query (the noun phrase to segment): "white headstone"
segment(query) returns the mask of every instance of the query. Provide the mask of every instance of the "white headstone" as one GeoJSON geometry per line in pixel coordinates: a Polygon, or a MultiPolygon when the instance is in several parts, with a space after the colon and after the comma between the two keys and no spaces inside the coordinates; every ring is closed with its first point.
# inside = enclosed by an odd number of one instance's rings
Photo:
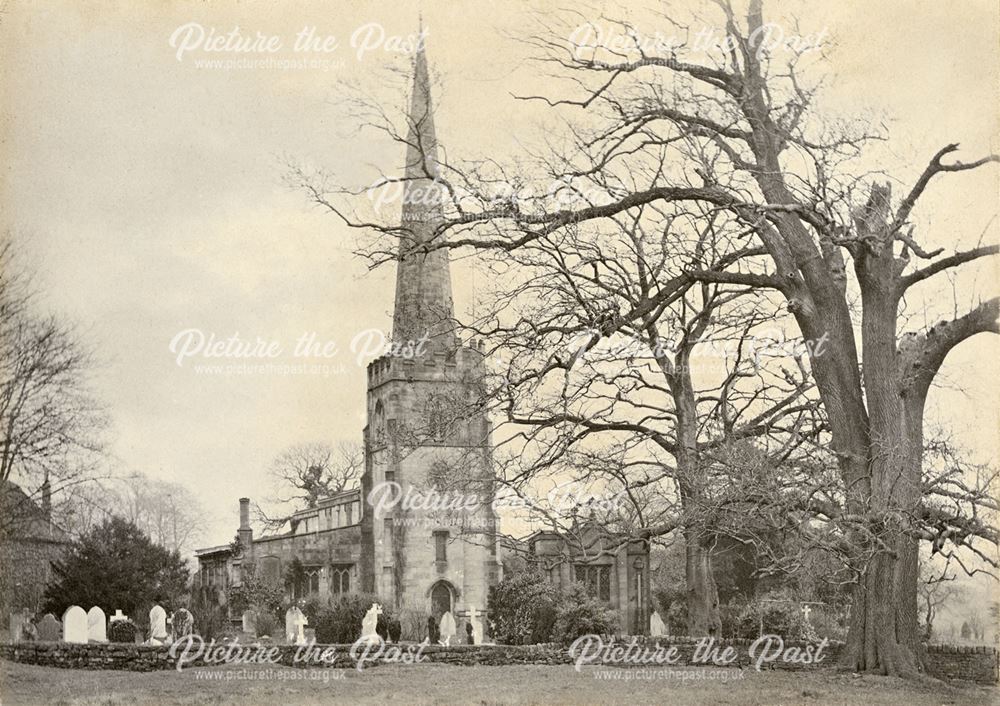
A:
{"type": "Polygon", "coordinates": [[[72,606],[67,609],[63,615],[62,623],[63,627],[63,641],[70,643],[88,643],[88,622],[86,610],[78,606],[72,606]]]}
{"type": "Polygon", "coordinates": [[[377,626],[378,616],[383,612],[382,608],[378,603],[373,603],[363,619],[362,628],[362,633],[360,639],[364,641],[378,641],[377,626]]]}
{"type": "Polygon", "coordinates": [[[150,641],[161,642],[166,640],[168,636],[166,624],[167,615],[165,609],[158,605],[151,609],[149,614],[150,634],[150,641]]]}
{"type": "Polygon", "coordinates": [[[809,616],[812,611],[811,607],[806,603],[801,609],[804,619],[805,623],[809,624],[809,616]]]}
{"type": "Polygon", "coordinates": [[[296,620],[301,611],[297,606],[293,606],[285,612],[285,634],[286,642],[290,643],[294,643],[297,635],[296,620]]]}
{"type": "Polygon", "coordinates": [[[295,644],[300,645],[306,644],[305,627],[308,623],[307,617],[299,610],[295,620],[296,633],[295,634],[295,644]]]}
{"type": "Polygon", "coordinates": [[[94,606],[87,612],[88,628],[88,640],[91,642],[108,642],[106,633],[107,623],[105,613],[99,606],[94,606]]]}
{"type": "Polygon", "coordinates": [[[128,617],[122,613],[121,609],[116,609],[115,614],[111,616],[109,622],[112,622],[120,620],[128,620],[128,617]]]}
{"type": "Polygon", "coordinates": [[[658,612],[654,611],[650,617],[650,636],[657,637],[664,636],[666,633],[666,627],[658,612]]]}
{"type": "Polygon", "coordinates": [[[479,618],[483,615],[471,606],[467,606],[468,619],[473,629],[473,640],[474,644],[479,645],[483,644],[483,627],[479,618]]]}
{"type": "Polygon", "coordinates": [[[449,644],[450,639],[456,635],[456,621],[449,610],[442,615],[440,622],[440,636],[442,644],[449,644]]]}

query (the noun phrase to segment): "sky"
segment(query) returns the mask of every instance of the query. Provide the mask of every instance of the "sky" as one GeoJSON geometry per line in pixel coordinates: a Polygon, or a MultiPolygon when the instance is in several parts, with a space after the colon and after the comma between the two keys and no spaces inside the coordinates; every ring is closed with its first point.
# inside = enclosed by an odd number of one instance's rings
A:
{"type": "MultiPolygon", "coordinates": [[[[538,137],[538,109],[515,100],[512,94],[551,88],[518,39],[534,29],[546,2],[311,3],[307,2],[13,2],[0,8],[0,121],[5,167],[0,178],[0,225],[13,233],[27,267],[36,271],[45,306],[79,325],[84,338],[99,354],[92,385],[114,418],[113,453],[121,467],[182,483],[201,499],[210,522],[204,545],[228,542],[236,528],[238,497],[263,498],[271,492],[266,472],[273,456],[294,442],[359,440],[364,423],[365,371],[350,350],[359,332],[389,329],[394,275],[390,267],[373,270],[352,254],[358,236],[284,183],[288,159],[363,180],[375,164],[389,170],[404,160],[395,148],[357,130],[346,86],[372,94],[399,111],[407,101],[404,86],[387,78],[409,66],[404,47],[422,19],[429,61],[440,83],[436,121],[439,138],[452,155],[510,154],[538,137]],[[201,373],[195,366],[220,362],[193,356],[178,361],[176,343],[211,336],[279,344],[278,364],[319,363],[326,371],[230,375],[201,373]],[[277,60],[318,59],[306,67],[220,68],[203,62],[241,56],[182,47],[203,31],[226,35],[238,26],[243,37],[278,38],[277,60]],[[297,339],[309,333],[340,348],[336,356],[306,360],[292,356],[297,339]],[[296,36],[311,26],[315,37],[335,36],[337,47],[328,52],[294,52],[296,36]]],[[[822,107],[847,114],[869,110],[885,118],[893,140],[875,147],[870,160],[910,184],[938,147],[959,141],[967,161],[997,150],[997,38],[1000,27],[996,2],[972,0],[950,5],[922,0],[824,3],[799,13],[803,34],[825,30],[824,50],[831,76],[822,107]]],[[[958,349],[946,362],[947,384],[930,400],[931,419],[949,425],[979,459],[995,459],[998,451],[997,342],[983,335],[958,349]]],[[[915,218],[928,243],[954,248],[997,236],[998,168],[936,182],[915,218]]],[[[476,285],[473,269],[464,262],[453,269],[458,312],[468,307],[476,285]]],[[[993,266],[962,303],[996,280],[993,266]]],[[[776,8],[793,13],[805,5],[781,1],[776,8]]],[[[921,296],[940,303],[943,291],[929,290],[921,296]]]]}

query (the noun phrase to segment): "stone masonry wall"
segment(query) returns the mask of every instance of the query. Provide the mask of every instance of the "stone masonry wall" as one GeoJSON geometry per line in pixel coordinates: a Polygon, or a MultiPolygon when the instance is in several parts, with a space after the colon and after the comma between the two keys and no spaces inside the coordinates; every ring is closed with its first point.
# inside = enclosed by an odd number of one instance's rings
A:
{"type": "MultiPolygon", "coordinates": [[[[0,644],[0,658],[18,662],[64,668],[151,671],[175,668],[175,659],[170,656],[168,647],[110,643],[94,644],[41,643],[0,644]]],[[[545,644],[527,646],[483,645],[427,646],[422,649],[422,661],[467,666],[475,665],[552,664],[570,665],[574,661],[563,645],[545,644]]],[[[945,680],[961,680],[994,685],[998,679],[998,651],[990,647],[929,646],[927,650],[927,671],[930,676],[945,680]]],[[[278,663],[288,666],[320,666],[338,668],[353,668],[356,664],[350,656],[351,645],[313,645],[311,654],[317,655],[332,646],[334,659],[321,663],[314,661],[310,664],[295,660],[296,653],[301,649],[293,645],[277,645],[278,663]]],[[[829,643],[823,653],[827,656],[819,666],[770,663],[771,668],[804,670],[835,667],[843,643],[829,643]]],[[[660,640],[659,645],[676,645],[681,658],[674,668],[686,667],[695,646],[694,641],[660,640]]],[[[752,642],[748,640],[725,640],[716,642],[721,647],[734,646],[740,655],[735,666],[748,666],[747,649],[752,642]]],[[[654,646],[656,640],[639,638],[638,645],[654,646]]],[[[205,666],[204,660],[199,659],[186,666],[205,666]]],[[[799,643],[785,643],[788,647],[799,643]]]]}

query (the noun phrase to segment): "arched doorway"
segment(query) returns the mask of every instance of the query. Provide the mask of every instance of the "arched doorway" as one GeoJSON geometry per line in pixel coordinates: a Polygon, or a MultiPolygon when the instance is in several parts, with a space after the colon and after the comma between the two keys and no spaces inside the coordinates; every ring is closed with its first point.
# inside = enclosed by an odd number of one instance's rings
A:
{"type": "Polygon", "coordinates": [[[446,582],[440,581],[434,585],[430,593],[431,603],[431,613],[436,620],[440,620],[441,616],[446,612],[452,611],[452,602],[453,596],[451,588],[446,582]]]}

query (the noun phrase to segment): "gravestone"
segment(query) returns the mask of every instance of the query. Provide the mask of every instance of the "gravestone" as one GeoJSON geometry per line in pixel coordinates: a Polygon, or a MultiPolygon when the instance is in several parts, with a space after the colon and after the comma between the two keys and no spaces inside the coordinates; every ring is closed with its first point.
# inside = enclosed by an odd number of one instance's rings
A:
{"type": "Polygon", "coordinates": [[[10,642],[14,643],[31,638],[27,635],[34,626],[29,627],[31,615],[29,611],[25,610],[18,613],[11,613],[9,625],[10,637],[10,642]]]}
{"type": "Polygon", "coordinates": [[[168,636],[166,624],[167,617],[165,609],[156,604],[149,612],[150,638],[150,643],[155,644],[161,644],[167,640],[168,636]]]}
{"type": "Polygon", "coordinates": [[[285,639],[287,643],[291,644],[295,642],[297,634],[296,619],[301,613],[300,609],[296,606],[293,606],[285,612],[285,639]]]}
{"type": "Polygon", "coordinates": [[[256,612],[251,609],[247,609],[242,616],[242,631],[247,635],[252,636],[256,636],[256,612]]]}
{"type": "Polygon", "coordinates": [[[80,606],[71,606],[64,612],[62,621],[63,633],[63,641],[69,643],[79,643],[84,644],[88,642],[88,619],[87,614],[80,606]]]}
{"type": "Polygon", "coordinates": [[[38,637],[40,641],[57,642],[61,639],[62,629],[60,622],[50,613],[47,613],[38,625],[38,637]]]}
{"type": "Polygon", "coordinates": [[[109,621],[110,622],[121,620],[128,620],[128,617],[122,613],[121,609],[117,609],[114,615],[112,615],[109,621]]]}
{"type": "Polygon", "coordinates": [[[181,638],[193,633],[193,615],[186,608],[181,608],[174,614],[173,621],[174,638],[181,638]]]}
{"type": "Polygon", "coordinates": [[[439,626],[437,621],[432,614],[427,620],[427,637],[425,640],[424,644],[437,644],[440,638],[439,626]]]}
{"type": "Polygon", "coordinates": [[[666,635],[666,627],[658,612],[654,611],[650,617],[650,635],[654,637],[660,637],[666,635]]]}
{"type": "Polygon", "coordinates": [[[440,639],[442,643],[446,645],[450,644],[450,639],[454,637],[456,633],[456,622],[450,611],[446,611],[441,617],[440,626],[440,639]]]}
{"type": "Polygon", "coordinates": [[[380,639],[377,633],[377,627],[378,617],[383,611],[381,606],[374,602],[371,607],[367,612],[363,619],[362,628],[362,633],[359,640],[370,642],[376,642],[380,639]]]}
{"type": "Polygon", "coordinates": [[[107,625],[105,613],[99,606],[94,606],[87,612],[88,634],[88,642],[107,642],[107,625]]]}
{"type": "Polygon", "coordinates": [[[467,606],[467,614],[469,623],[472,628],[472,640],[471,644],[483,644],[483,626],[481,621],[482,613],[476,610],[476,608],[471,606],[467,606]]]}
{"type": "Polygon", "coordinates": [[[295,645],[302,645],[306,644],[305,626],[308,624],[308,618],[299,610],[294,622],[295,628],[295,645]]]}

